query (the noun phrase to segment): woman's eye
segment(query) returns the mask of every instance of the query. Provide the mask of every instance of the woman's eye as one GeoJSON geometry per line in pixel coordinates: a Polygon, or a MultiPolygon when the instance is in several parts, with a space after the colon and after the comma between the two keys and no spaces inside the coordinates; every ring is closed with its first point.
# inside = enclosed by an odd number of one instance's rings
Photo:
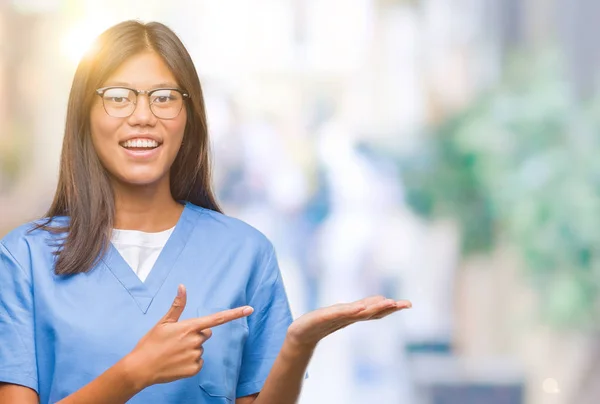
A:
{"type": "Polygon", "coordinates": [[[170,105],[179,101],[179,93],[175,91],[163,89],[164,90],[158,90],[152,94],[151,99],[152,104],[161,104],[165,105],[168,104],[170,105]]]}
{"type": "Polygon", "coordinates": [[[130,102],[135,99],[135,95],[133,94],[131,90],[123,88],[112,88],[105,91],[104,96],[104,101],[114,104],[125,104],[130,102]]]}

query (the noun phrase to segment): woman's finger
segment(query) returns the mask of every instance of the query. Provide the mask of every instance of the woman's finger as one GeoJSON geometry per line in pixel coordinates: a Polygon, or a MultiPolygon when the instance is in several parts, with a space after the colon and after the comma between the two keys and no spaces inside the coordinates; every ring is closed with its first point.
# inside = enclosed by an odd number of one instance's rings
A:
{"type": "Polygon", "coordinates": [[[209,328],[208,328],[198,332],[202,339],[202,343],[206,342],[206,341],[212,337],[212,330],[209,328]]]}
{"type": "Polygon", "coordinates": [[[396,302],[397,307],[404,309],[408,308],[412,308],[412,304],[410,301],[406,300],[400,300],[396,302]]]}
{"type": "Polygon", "coordinates": [[[337,332],[337,331],[357,322],[383,318],[398,311],[405,309],[407,307],[404,305],[399,305],[388,302],[386,302],[385,306],[377,311],[373,312],[372,314],[355,316],[355,318],[341,319],[338,321],[332,321],[331,325],[334,329],[329,333],[337,332]]]}
{"type": "Polygon", "coordinates": [[[412,307],[412,304],[408,301],[397,301],[394,306],[391,307],[387,309],[384,309],[379,312],[374,314],[371,318],[372,319],[380,319],[385,317],[398,311],[406,309],[412,307]]]}
{"type": "Polygon", "coordinates": [[[368,319],[375,315],[383,310],[391,309],[396,307],[396,302],[391,299],[385,299],[376,303],[375,303],[370,306],[365,310],[357,315],[357,320],[363,320],[368,319]]]}
{"type": "Polygon", "coordinates": [[[371,319],[381,319],[385,317],[398,311],[403,310],[400,308],[393,307],[393,308],[383,310],[378,313],[377,313],[370,318],[371,319]]]}
{"type": "Polygon", "coordinates": [[[358,302],[353,302],[355,303],[338,304],[329,307],[325,310],[323,312],[322,318],[327,322],[352,317],[356,315],[365,310],[368,307],[362,303],[358,302]]]}
{"type": "Polygon", "coordinates": [[[385,296],[379,295],[375,295],[377,296],[371,296],[360,300],[355,303],[362,303],[366,305],[368,307],[372,305],[383,301],[386,300],[385,296]]]}

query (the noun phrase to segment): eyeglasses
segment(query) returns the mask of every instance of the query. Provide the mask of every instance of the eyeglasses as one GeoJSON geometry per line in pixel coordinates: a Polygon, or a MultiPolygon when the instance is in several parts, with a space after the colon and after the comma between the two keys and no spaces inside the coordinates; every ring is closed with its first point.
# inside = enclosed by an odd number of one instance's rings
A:
{"type": "Polygon", "coordinates": [[[157,118],[166,120],[173,119],[178,116],[183,106],[184,99],[189,99],[190,95],[180,89],[174,88],[159,88],[151,90],[140,90],[124,87],[113,87],[100,88],[96,90],[96,94],[101,97],[105,111],[110,116],[118,118],[123,118],[131,116],[137,107],[138,96],[148,94],[150,110],[157,118]]]}

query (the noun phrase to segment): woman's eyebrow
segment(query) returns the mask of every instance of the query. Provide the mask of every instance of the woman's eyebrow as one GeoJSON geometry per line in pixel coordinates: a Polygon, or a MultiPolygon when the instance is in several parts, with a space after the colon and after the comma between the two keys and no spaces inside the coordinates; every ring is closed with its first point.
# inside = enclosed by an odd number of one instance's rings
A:
{"type": "Polygon", "coordinates": [[[162,82],[150,87],[153,88],[178,88],[178,86],[176,83],[168,82],[162,82]]]}
{"type": "MultiPolygon", "coordinates": [[[[177,84],[176,84],[172,82],[163,82],[159,83],[153,85],[147,89],[166,88],[178,88],[177,84]]],[[[104,86],[108,87],[115,86],[119,86],[131,88],[135,88],[134,87],[131,83],[116,81],[110,81],[104,86]]]]}

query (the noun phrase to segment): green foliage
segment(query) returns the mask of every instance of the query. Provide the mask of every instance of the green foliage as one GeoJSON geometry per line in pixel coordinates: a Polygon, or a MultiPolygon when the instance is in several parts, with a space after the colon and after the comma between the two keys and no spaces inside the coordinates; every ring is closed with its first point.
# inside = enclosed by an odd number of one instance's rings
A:
{"type": "Polygon", "coordinates": [[[428,217],[443,216],[455,217],[462,224],[465,254],[488,251],[501,241],[513,244],[526,264],[528,278],[541,294],[544,319],[557,326],[575,326],[594,327],[593,320],[598,314],[600,274],[600,102],[593,102],[583,105],[572,98],[568,84],[562,77],[557,58],[537,58],[518,58],[511,64],[503,81],[494,91],[481,97],[467,110],[449,120],[431,133],[421,154],[403,162],[403,172],[409,204],[418,212],[428,217]]]}

